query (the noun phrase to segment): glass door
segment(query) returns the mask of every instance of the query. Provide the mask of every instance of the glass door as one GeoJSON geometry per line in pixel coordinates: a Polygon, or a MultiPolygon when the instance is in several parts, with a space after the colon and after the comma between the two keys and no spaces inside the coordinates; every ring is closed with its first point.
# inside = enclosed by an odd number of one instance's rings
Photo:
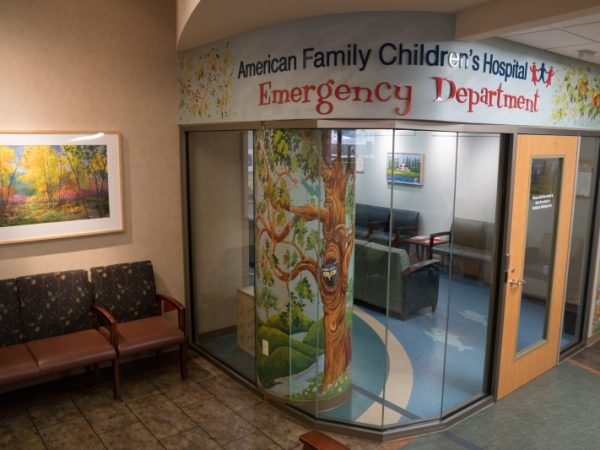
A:
{"type": "Polygon", "coordinates": [[[518,135],[514,172],[514,183],[510,223],[509,252],[504,293],[500,350],[500,364],[497,397],[501,398],[556,365],[561,334],[560,330],[567,271],[578,141],[577,137],[542,136],[518,135]]]}

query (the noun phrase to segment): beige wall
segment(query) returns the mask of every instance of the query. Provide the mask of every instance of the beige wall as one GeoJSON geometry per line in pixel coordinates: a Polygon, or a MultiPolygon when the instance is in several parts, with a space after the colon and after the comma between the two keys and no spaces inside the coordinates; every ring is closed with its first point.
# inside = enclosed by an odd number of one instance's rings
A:
{"type": "Polygon", "coordinates": [[[184,300],[179,142],[176,120],[175,45],[175,1],[164,0],[1,0],[0,8],[0,130],[36,130],[117,131],[122,134],[122,148],[125,233],[73,238],[0,246],[0,278],[51,271],[79,268],[145,259],[153,261],[160,291],[184,300]]]}
{"type": "Polygon", "coordinates": [[[177,39],[179,39],[185,28],[188,21],[201,0],[177,0],[176,7],[177,12],[176,29],[176,33],[177,39]]]}

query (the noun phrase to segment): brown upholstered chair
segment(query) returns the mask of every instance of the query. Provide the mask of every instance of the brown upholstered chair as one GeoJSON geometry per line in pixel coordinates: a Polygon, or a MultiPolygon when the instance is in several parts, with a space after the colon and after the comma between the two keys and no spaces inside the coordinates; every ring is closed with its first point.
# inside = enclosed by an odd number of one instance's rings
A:
{"type": "Polygon", "coordinates": [[[148,351],[159,351],[165,347],[179,346],[181,377],[184,381],[187,377],[185,307],[170,297],[156,293],[153,269],[150,260],[92,268],[91,273],[95,304],[104,308],[115,318],[116,340],[115,344],[120,358],[148,351]],[[162,309],[167,306],[178,311],[178,327],[173,324],[161,315],[162,309]]]}
{"type": "Polygon", "coordinates": [[[99,315],[103,315],[103,310],[92,307],[91,291],[86,270],[73,270],[20,277],[15,280],[4,280],[0,282],[0,385],[66,371],[76,368],[96,366],[101,363],[111,361],[113,366],[113,389],[115,398],[119,398],[119,370],[116,352],[110,341],[112,337],[109,332],[106,337],[91,327],[92,309],[99,315]]]}
{"type": "Polygon", "coordinates": [[[33,378],[39,376],[39,369],[34,359],[23,342],[22,327],[22,323],[20,313],[20,307],[17,294],[17,285],[15,279],[0,280],[0,385],[9,384],[14,382],[33,378]]]}

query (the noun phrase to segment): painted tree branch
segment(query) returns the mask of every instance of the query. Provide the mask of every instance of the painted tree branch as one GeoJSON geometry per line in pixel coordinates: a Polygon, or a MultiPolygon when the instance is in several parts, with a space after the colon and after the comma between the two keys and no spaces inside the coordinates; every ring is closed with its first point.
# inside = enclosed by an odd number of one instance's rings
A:
{"type": "Polygon", "coordinates": [[[285,171],[281,172],[275,171],[277,178],[275,182],[275,186],[279,184],[283,178],[287,177],[294,186],[300,182],[292,176],[289,172],[290,171],[285,171]]]}
{"type": "MultiPolygon", "coordinates": [[[[318,282],[318,267],[317,263],[313,258],[306,257],[298,263],[290,272],[281,271],[281,276],[277,275],[280,280],[286,282],[295,279],[301,272],[308,271],[318,282]]],[[[276,269],[280,270],[279,268],[276,269]]]]}
{"type": "Polygon", "coordinates": [[[303,250],[301,248],[295,240],[285,240],[281,242],[283,244],[292,246],[301,259],[304,259],[305,257],[303,250]]]}
{"type": "MultiPolygon", "coordinates": [[[[262,232],[266,233],[271,239],[277,243],[281,242],[288,236],[291,229],[291,224],[288,222],[280,233],[275,232],[273,228],[267,225],[262,216],[257,216],[257,223],[262,223],[262,232]]],[[[260,239],[260,234],[259,237],[260,239]]]]}
{"type": "Polygon", "coordinates": [[[291,213],[296,215],[307,221],[319,220],[324,223],[326,221],[329,214],[327,209],[319,207],[312,205],[294,206],[287,204],[289,205],[283,205],[284,208],[291,213]]]}

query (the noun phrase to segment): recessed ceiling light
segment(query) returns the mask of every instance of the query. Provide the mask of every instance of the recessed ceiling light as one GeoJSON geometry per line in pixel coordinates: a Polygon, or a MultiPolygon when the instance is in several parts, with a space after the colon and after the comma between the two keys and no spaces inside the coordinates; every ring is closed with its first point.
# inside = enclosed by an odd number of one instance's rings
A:
{"type": "Polygon", "coordinates": [[[583,49],[582,50],[578,50],[577,53],[578,57],[584,59],[593,59],[596,54],[596,52],[591,50],[583,49]]]}

